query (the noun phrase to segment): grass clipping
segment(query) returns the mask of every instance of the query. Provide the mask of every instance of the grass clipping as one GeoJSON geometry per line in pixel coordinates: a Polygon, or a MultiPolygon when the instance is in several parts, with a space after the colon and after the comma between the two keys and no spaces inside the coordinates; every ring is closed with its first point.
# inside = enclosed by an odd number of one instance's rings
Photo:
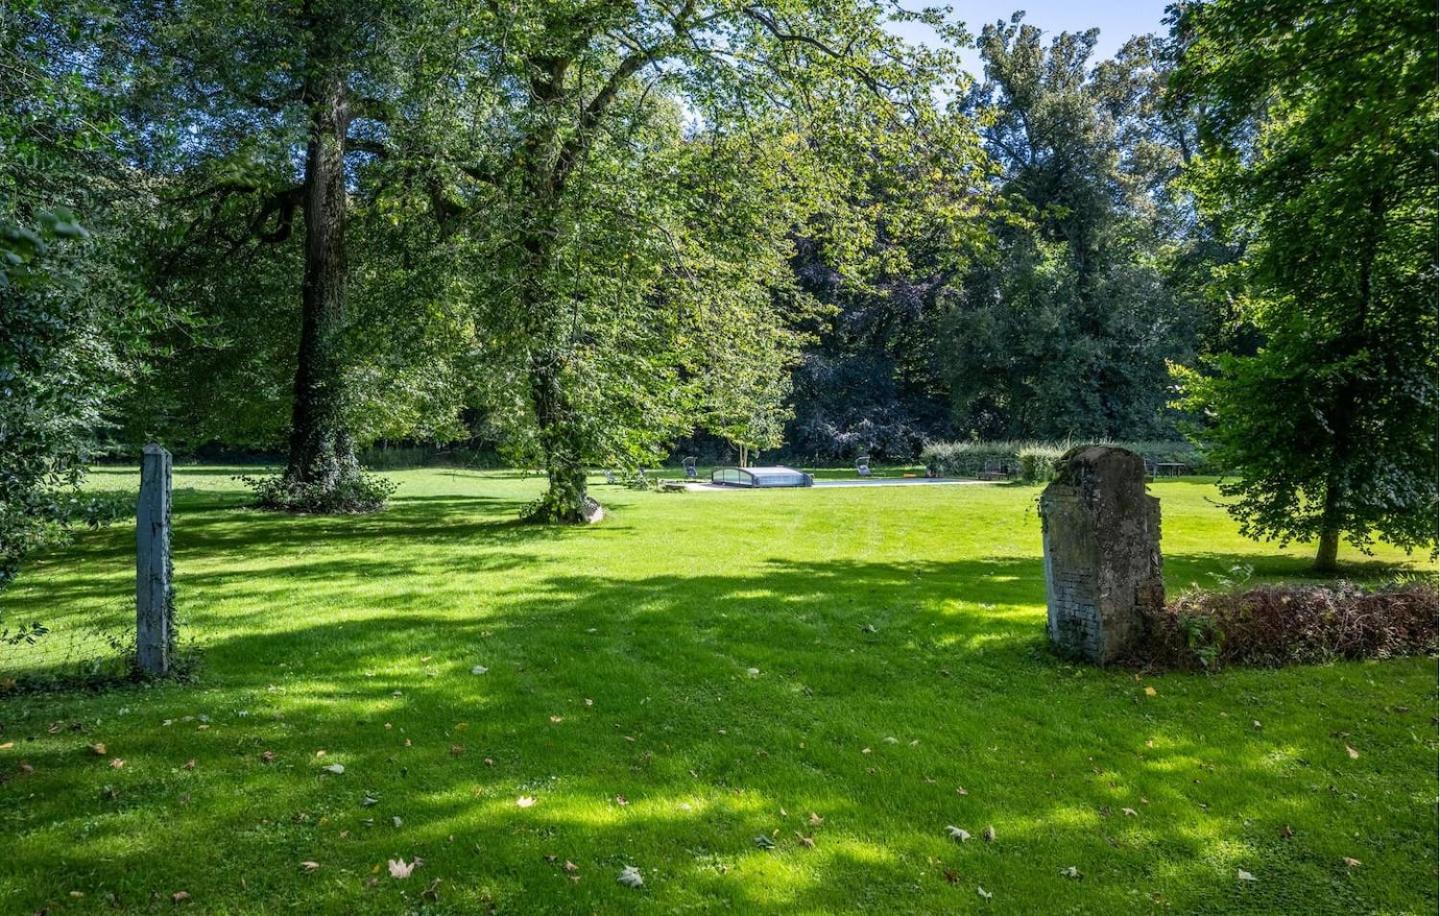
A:
{"type": "Polygon", "coordinates": [[[1435,583],[1427,582],[1369,591],[1345,582],[1334,586],[1267,586],[1228,592],[1195,592],[1184,595],[1148,617],[1145,636],[1131,655],[1132,663],[1154,669],[1217,669],[1233,665],[1272,667],[1346,659],[1379,659],[1437,653],[1437,607],[1440,603],[1435,583]]]}

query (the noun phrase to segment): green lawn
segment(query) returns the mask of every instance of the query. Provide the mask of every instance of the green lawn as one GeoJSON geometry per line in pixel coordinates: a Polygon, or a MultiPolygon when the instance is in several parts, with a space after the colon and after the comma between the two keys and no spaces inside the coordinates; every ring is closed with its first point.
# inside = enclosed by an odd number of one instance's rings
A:
{"type": "MultiPolygon", "coordinates": [[[[768,911],[956,912],[1436,912],[1436,673],[1433,659],[1148,678],[1069,665],[1046,653],[1036,488],[999,485],[679,494],[597,487],[612,516],[591,530],[524,527],[511,521],[540,483],[493,472],[404,471],[392,510],[369,518],[286,517],[249,511],[227,468],[184,468],[176,471],[176,570],[185,630],[204,649],[198,683],[0,698],[0,908],[4,913],[154,911],[186,910],[209,913],[768,911]],[[386,861],[424,859],[409,879],[391,878],[386,861]],[[623,866],[641,869],[643,889],[616,883],[623,866]],[[962,845],[946,837],[948,824],[974,835],[962,845]]],[[[11,619],[44,618],[61,634],[76,615],[124,615],[133,584],[133,528],[120,524],[34,565],[5,601],[11,619]]],[[[1175,590],[1244,562],[1262,579],[1303,577],[1309,553],[1242,541],[1204,480],[1155,482],[1163,507],[1167,582],[1175,590]]],[[[96,486],[133,487],[134,472],[103,470],[96,486]]]]}

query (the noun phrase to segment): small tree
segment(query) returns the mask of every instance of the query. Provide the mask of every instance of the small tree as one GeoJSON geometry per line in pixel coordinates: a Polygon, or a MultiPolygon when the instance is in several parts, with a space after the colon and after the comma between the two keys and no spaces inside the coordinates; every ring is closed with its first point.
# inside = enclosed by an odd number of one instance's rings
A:
{"type": "Polygon", "coordinates": [[[1221,486],[1249,536],[1318,539],[1316,570],[1333,571],[1341,537],[1365,551],[1377,536],[1407,548],[1434,543],[1436,531],[1436,176],[1433,150],[1436,113],[1436,10],[1401,0],[1373,0],[1340,6],[1254,0],[1219,0],[1189,8],[1176,27],[1188,44],[1175,85],[1204,109],[1204,156],[1190,170],[1201,204],[1246,250],[1243,260],[1214,286],[1217,294],[1232,296],[1266,340],[1257,353],[1214,360],[1210,374],[1182,373],[1190,407],[1205,414],[1216,461],[1238,475],[1221,486]]]}

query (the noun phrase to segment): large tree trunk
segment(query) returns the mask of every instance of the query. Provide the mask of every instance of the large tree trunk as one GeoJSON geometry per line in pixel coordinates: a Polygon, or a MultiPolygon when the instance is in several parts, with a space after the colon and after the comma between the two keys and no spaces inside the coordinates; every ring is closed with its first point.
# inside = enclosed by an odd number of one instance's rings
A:
{"type": "Polygon", "coordinates": [[[1338,547],[1341,533],[1340,522],[1341,503],[1343,496],[1341,483],[1334,474],[1327,483],[1324,503],[1321,516],[1321,527],[1316,557],[1312,569],[1318,573],[1329,574],[1335,572],[1337,568],[1338,547]]]}
{"type": "Polygon", "coordinates": [[[343,365],[340,353],[346,288],[344,241],[346,221],[346,194],[343,156],[348,120],[345,79],[340,72],[318,73],[307,80],[306,95],[310,111],[310,136],[307,148],[304,184],[304,216],[306,228],[301,337],[295,379],[289,458],[285,475],[288,480],[332,490],[343,481],[357,474],[359,470],[344,415],[343,365]]]}
{"type": "Polygon", "coordinates": [[[1328,528],[1321,531],[1318,549],[1313,567],[1314,571],[1320,573],[1333,573],[1338,567],[1337,561],[1340,532],[1336,529],[1328,528]]]}
{"type": "Polygon", "coordinates": [[[577,524],[598,521],[603,514],[598,504],[588,497],[583,454],[575,435],[575,417],[562,383],[560,358],[556,354],[542,353],[532,356],[529,366],[531,397],[539,430],[539,438],[548,478],[548,490],[529,516],[531,520],[550,523],[577,524]]]}

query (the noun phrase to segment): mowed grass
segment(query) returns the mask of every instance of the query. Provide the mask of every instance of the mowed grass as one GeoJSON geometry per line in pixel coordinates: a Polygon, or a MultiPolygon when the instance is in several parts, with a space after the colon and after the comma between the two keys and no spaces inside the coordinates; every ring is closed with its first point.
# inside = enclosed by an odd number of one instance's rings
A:
{"type": "MultiPolygon", "coordinates": [[[[706,911],[761,912],[1436,912],[1436,679],[1433,659],[1151,677],[1066,664],[1046,652],[1037,488],[1004,485],[678,494],[596,487],[612,515],[589,530],[520,526],[512,520],[540,482],[508,474],[433,470],[391,473],[401,483],[391,510],[368,518],[293,517],[248,511],[228,468],[176,469],[176,576],[186,635],[203,649],[197,683],[0,698],[0,910],[7,912],[401,913],[706,911]],[[391,878],[387,859],[424,860],[408,879],[391,878]],[[616,883],[625,865],[641,869],[642,889],[616,883]],[[951,824],[974,836],[961,845],[945,835],[951,824]]],[[[125,614],[133,585],[133,528],[120,524],[37,562],[5,600],[7,617],[65,625],[85,616],[125,614]]],[[[1303,578],[1309,553],[1241,540],[1204,480],[1157,481],[1162,502],[1167,583],[1174,590],[1248,563],[1261,579],[1303,578]]],[[[1378,578],[1411,561],[1387,551],[1359,573],[1378,578]]],[[[94,486],[134,487],[134,471],[101,470],[94,486]]]]}

